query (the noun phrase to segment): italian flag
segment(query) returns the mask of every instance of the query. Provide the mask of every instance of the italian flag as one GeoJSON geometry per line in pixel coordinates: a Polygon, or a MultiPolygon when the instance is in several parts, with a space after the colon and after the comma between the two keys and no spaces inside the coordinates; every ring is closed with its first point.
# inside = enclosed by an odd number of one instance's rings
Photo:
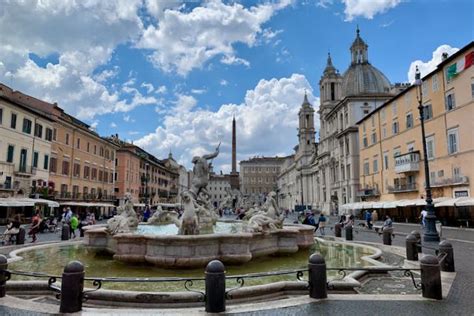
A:
{"type": "Polygon", "coordinates": [[[471,51],[462,58],[459,59],[456,63],[452,65],[447,68],[447,79],[449,80],[456,76],[462,71],[468,68],[474,64],[474,51],[471,51]]]}

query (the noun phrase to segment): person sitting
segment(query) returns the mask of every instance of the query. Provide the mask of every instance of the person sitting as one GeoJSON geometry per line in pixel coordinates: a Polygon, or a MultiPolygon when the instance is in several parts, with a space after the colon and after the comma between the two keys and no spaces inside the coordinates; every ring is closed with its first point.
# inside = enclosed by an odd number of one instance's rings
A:
{"type": "Polygon", "coordinates": [[[14,218],[10,222],[7,226],[6,230],[5,231],[2,235],[2,242],[5,243],[11,243],[12,241],[12,237],[17,235],[19,232],[21,223],[20,220],[20,215],[16,214],[14,218]]]}

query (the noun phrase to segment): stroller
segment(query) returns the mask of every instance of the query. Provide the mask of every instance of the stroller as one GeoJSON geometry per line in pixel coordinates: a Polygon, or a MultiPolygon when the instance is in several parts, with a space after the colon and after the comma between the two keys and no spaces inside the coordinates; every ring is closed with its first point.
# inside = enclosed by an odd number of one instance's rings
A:
{"type": "Polygon", "coordinates": [[[58,219],[52,216],[50,217],[49,217],[45,224],[49,232],[53,232],[53,233],[57,231],[59,227],[58,226],[58,219]]]}

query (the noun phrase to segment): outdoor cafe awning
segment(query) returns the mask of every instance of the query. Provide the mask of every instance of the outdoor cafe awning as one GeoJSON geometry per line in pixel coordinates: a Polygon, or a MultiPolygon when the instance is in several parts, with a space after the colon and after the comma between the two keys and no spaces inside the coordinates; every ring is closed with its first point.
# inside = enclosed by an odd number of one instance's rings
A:
{"type": "Polygon", "coordinates": [[[55,201],[48,200],[44,199],[20,198],[0,198],[0,207],[25,207],[34,206],[37,204],[45,204],[49,206],[47,207],[59,207],[59,203],[55,201]]]}
{"type": "Polygon", "coordinates": [[[91,207],[114,207],[116,206],[110,203],[91,202],[81,202],[71,201],[67,201],[65,202],[61,202],[60,205],[65,206],[72,206],[91,207]]]}
{"type": "Polygon", "coordinates": [[[474,206],[474,198],[466,197],[461,197],[460,199],[459,197],[455,203],[455,206],[459,207],[464,206],[474,206]]]}
{"type": "MultiPolygon", "coordinates": [[[[427,202],[423,199],[402,199],[404,200],[390,201],[362,202],[349,203],[341,205],[340,209],[345,211],[349,210],[368,209],[388,209],[400,207],[425,206],[427,202]]],[[[474,198],[465,198],[451,199],[446,197],[434,198],[433,201],[436,207],[443,206],[454,206],[456,203],[456,206],[467,206],[474,205],[474,198]]]]}
{"type": "Polygon", "coordinates": [[[452,207],[457,206],[455,207],[470,206],[474,206],[474,198],[466,197],[461,197],[459,198],[455,198],[447,199],[439,203],[435,203],[435,207],[452,207]]]}

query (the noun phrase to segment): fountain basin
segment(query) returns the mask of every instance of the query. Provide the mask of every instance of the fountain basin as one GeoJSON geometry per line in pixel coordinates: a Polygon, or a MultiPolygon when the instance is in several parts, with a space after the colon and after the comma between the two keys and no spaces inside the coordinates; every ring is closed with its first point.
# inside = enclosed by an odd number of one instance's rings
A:
{"type": "Polygon", "coordinates": [[[286,225],[282,228],[268,233],[249,233],[245,232],[231,233],[219,233],[199,235],[167,235],[131,233],[111,235],[104,226],[92,226],[86,230],[84,242],[86,246],[100,250],[105,250],[113,254],[113,258],[122,262],[143,263],[149,263],[159,267],[172,268],[180,268],[203,267],[210,261],[216,259],[220,260],[225,264],[242,264],[258,257],[275,254],[284,254],[295,253],[299,250],[308,248],[314,244],[313,226],[294,224],[296,225],[286,225]]]}

